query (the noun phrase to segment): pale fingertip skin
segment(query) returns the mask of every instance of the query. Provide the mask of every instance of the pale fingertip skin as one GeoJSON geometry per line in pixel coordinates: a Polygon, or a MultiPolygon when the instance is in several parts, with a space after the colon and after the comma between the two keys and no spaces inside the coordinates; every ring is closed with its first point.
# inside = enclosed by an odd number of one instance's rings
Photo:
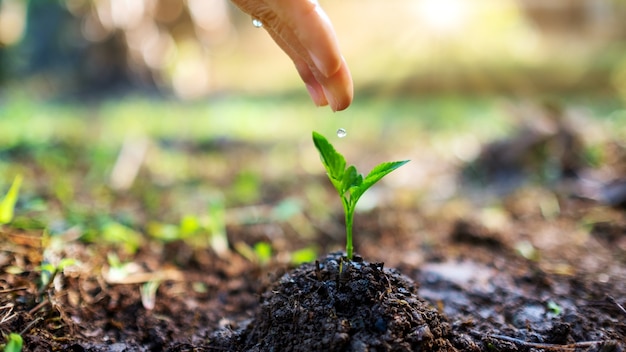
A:
{"type": "Polygon", "coordinates": [[[350,106],[353,100],[353,83],[350,72],[347,67],[347,65],[342,58],[342,64],[339,70],[333,76],[329,77],[328,81],[323,85],[325,94],[331,108],[334,112],[344,110],[350,106]]]}
{"type": "Polygon", "coordinates": [[[328,102],[324,93],[324,92],[319,85],[315,86],[314,86],[310,84],[305,85],[308,91],[311,98],[316,106],[320,107],[328,105],[328,102]]]}
{"type": "Polygon", "coordinates": [[[316,0],[272,0],[265,3],[273,9],[277,16],[282,21],[284,29],[289,31],[295,35],[300,46],[306,50],[301,55],[310,57],[308,62],[312,63],[321,74],[325,77],[329,77],[335,74],[341,66],[341,56],[338,41],[336,37],[334,29],[328,16],[316,0]]]}
{"type": "Polygon", "coordinates": [[[328,17],[316,0],[232,0],[234,4],[254,18],[260,20],[263,24],[263,28],[268,32],[283,51],[291,58],[313,101],[318,106],[324,106],[329,105],[334,112],[346,109],[352,103],[353,95],[353,82],[347,65],[340,52],[338,42],[332,25],[328,17]]]}

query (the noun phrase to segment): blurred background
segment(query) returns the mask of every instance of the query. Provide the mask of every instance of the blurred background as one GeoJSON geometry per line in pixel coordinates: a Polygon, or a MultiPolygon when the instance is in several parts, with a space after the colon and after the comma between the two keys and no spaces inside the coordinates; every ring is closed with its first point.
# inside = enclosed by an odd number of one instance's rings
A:
{"type": "Polygon", "coordinates": [[[445,216],[443,222],[485,209],[472,206],[475,201],[488,208],[481,223],[502,224],[493,211],[526,200],[522,213],[538,207],[545,218],[558,215],[562,200],[574,195],[613,205],[626,204],[626,150],[626,3],[622,0],[320,0],[336,29],[342,51],[353,73],[356,101],[348,110],[334,114],[327,108],[315,108],[289,59],[262,29],[253,27],[251,19],[225,0],[0,0],[0,190],[7,190],[17,174],[25,181],[13,226],[43,228],[59,234],[78,227],[83,238],[104,233],[118,240],[136,232],[159,238],[177,238],[199,229],[228,227],[231,235],[240,226],[266,224],[247,242],[270,241],[276,250],[304,247],[315,233],[328,233],[334,241],[319,240],[322,246],[341,245],[341,206],[326,179],[311,140],[311,130],[320,131],[362,172],[383,161],[411,159],[410,163],[387,177],[360,202],[364,211],[383,205],[412,208],[445,216]],[[339,127],[348,130],[345,138],[334,137],[339,127]],[[217,224],[209,225],[214,217],[226,217],[217,224]],[[502,196],[513,194],[512,203],[502,196]]]}
{"type": "MultiPolygon", "coordinates": [[[[618,0],[561,0],[548,2],[536,0],[395,0],[388,2],[369,0],[322,1],[335,26],[343,52],[353,72],[358,97],[366,94],[415,96],[445,92],[529,95],[548,93],[577,93],[626,96],[626,4],[618,0]]],[[[43,0],[39,1],[1,0],[0,5],[0,85],[5,96],[9,90],[22,89],[35,98],[79,95],[102,96],[131,91],[158,92],[184,99],[196,99],[223,93],[269,94],[300,93],[303,89],[291,63],[264,31],[253,27],[250,19],[226,0],[43,0]]]]}

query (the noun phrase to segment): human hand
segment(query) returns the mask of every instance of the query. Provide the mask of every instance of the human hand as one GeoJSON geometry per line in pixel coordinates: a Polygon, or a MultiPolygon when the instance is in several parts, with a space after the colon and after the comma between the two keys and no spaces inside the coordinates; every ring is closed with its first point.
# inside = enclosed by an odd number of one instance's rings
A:
{"type": "Polygon", "coordinates": [[[231,0],[234,4],[253,18],[261,21],[264,27],[279,46],[292,60],[312,99],[316,105],[321,106],[329,105],[333,111],[343,110],[351,104],[353,97],[353,84],[350,72],[344,59],[341,55],[334,30],[329,19],[316,0],[231,0]]]}

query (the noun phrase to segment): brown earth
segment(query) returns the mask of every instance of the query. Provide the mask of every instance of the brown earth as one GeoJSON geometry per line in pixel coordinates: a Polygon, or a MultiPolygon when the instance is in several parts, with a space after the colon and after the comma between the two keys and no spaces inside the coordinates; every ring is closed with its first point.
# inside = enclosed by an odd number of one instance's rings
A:
{"type": "MultiPolygon", "coordinates": [[[[135,283],[110,284],[97,272],[107,266],[103,258],[89,260],[89,270],[65,273],[60,280],[40,294],[37,286],[39,272],[33,268],[38,261],[38,233],[3,232],[5,251],[2,256],[3,275],[1,281],[2,332],[23,332],[27,351],[67,350],[72,351],[334,350],[339,351],[389,350],[532,351],[623,351],[626,337],[626,287],[625,250],[626,218],[622,211],[603,210],[617,218],[616,222],[595,224],[588,235],[566,230],[582,216],[597,210],[597,206],[576,204],[551,221],[529,217],[514,220],[512,233],[493,232],[476,223],[463,220],[448,224],[425,218],[417,212],[381,209],[359,216],[367,219],[357,230],[364,238],[358,248],[372,258],[390,258],[385,264],[355,263],[344,277],[339,274],[336,255],[322,258],[319,269],[313,264],[306,264],[291,271],[285,265],[275,264],[261,267],[232,252],[222,259],[207,251],[196,251],[181,243],[168,244],[157,251],[142,249],[135,259],[149,278],[164,280],[158,290],[155,308],[149,311],[142,304],[139,287],[147,278],[137,277],[135,283]],[[541,250],[541,258],[526,259],[515,246],[516,237],[532,238],[552,231],[560,231],[558,238],[541,250]],[[436,241],[415,237],[410,232],[388,238],[406,225],[389,219],[407,218],[422,225],[422,233],[436,234],[436,241]],[[9,264],[32,269],[17,275],[6,274],[9,264]],[[181,260],[181,252],[190,255],[181,260]]],[[[71,250],[83,256],[91,255],[88,245],[75,244],[71,250]]]]}

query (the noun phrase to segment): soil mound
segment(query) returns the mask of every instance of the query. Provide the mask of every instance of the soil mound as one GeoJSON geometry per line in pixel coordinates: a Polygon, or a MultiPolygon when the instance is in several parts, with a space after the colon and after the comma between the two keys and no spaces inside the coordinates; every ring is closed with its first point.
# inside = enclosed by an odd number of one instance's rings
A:
{"type": "Polygon", "coordinates": [[[218,333],[213,339],[214,345],[237,351],[433,351],[455,351],[448,339],[451,329],[443,316],[435,309],[417,295],[417,284],[394,269],[384,269],[382,263],[368,263],[357,257],[351,262],[346,261],[339,253],[334,253],[315,263],[303,265],[287,273],[261,296],[261,307],[256,316],[238,331],[231,334],[218,333]]]}

